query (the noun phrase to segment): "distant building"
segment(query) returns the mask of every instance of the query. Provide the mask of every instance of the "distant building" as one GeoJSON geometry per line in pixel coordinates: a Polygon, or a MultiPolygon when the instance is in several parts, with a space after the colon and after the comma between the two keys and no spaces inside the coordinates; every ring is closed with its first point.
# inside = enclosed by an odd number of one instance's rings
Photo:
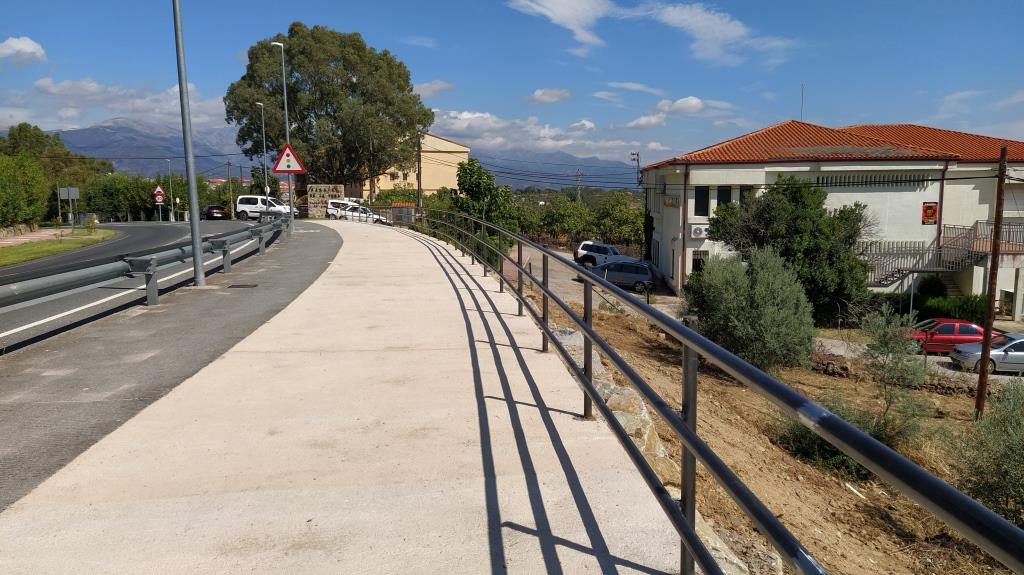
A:
{"type": "MultiPolygon", "coordinates": [[[[909,289],[915,274],[936,272],[955,291],[973,295],[984,291],[996,185],[995,175],[1001,145],[1009,147],[1009,176],[1024,177],[1024,142],[908,124],[855,126],[836,129],[795,121],[788,121],[645,167],[643,173],[650,214],[653,218],[652,261],[677,292],[710,255],[729,251],[725,245],[707,239],[708,220],[719,204],[744,201],[785,175],[822,185],[828,193],[827,206],[834,207],[862,202],[876,225],[875,234],[861,245],[862,257],[871,264],[870,286],[885,290],[909,289]]],[[[1004,210],[1004,253],[999,263],[998,289],[1001,301],[1020,311],[1024,302],[1024,274],[1016,274],[1024,265],[1024,183],[1007,180],[1004,210]]]]}
{"type": "MultiPolygon", "coordinates": [[[[470,148],[460,143],[428,132],[423,137],[421,146],[422,183],[424,196],[436,193],[438,189],[445,187],[453,189],[457,187],[457,170],[459,163],[468,161],[470,148]]],[[[417,189],[416,166],[412,167],[405,169],[392,168],[376,178],[376,187],[378,192],[396,188],[406,188],[417,189]]],[[[369,198],[370,192],[369,179],[361,184],[345,186],[345,197],[369,198]]]]}

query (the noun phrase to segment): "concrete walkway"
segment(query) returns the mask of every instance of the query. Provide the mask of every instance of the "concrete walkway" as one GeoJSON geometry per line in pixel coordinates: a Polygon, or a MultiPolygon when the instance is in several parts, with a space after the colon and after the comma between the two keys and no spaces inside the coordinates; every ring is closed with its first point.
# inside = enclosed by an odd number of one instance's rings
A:
{"type": "Polygon", "coordinates": [[[48,240],[56,239],[61,236],[66,236],[70,235],[71,231],[70,227],[61,229],[45,228],[41,228],[29,233],[22,234],[0,238],[0,247],[18,245],[35,241],[48,240]]]}
{"type": "Polygon", "coordinates": [[[498,294],[495,282],[442,245],[404,231],[366,224],[332,221],[345,243],[325,273],[287,308],[225,354],[120,427],[0,515],[0,573],[658,573],[678,570],[679,542],[667,520],[603,422],[578,420],[582,395],[555,354],[539,353],[540,334],[507,294],[498,294]]]}

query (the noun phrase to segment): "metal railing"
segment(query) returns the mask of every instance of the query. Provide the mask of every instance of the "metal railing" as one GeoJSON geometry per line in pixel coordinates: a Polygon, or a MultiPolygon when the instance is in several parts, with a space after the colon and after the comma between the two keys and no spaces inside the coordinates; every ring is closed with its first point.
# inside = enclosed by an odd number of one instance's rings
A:
{"type": "Polygon", "coordinates": [[[796,573],[806,574],[827,572],[779,520],[696,433],[696,414],[698,357],[715,366],[767,399],[785,414],[848,455],[1014,571],[1024,573],[1024,532],[940,479],[811,400],[664,313],[648,305],[632,295],[528,239],[483,220],[452,212],[420,211],[410,228],[448,242],[496,275],[503,291],[512,281],[501,274],[504,261],[510,263],[515,274],[514,289],[507,290],[518,300],[519,315],[527,311],[543,332],[542,350],[547,352],[552,344],[584,390],[584,416],[590,416],[595,405],[675,528],[682,542],[681,572],[692,575],[695,562],[707,574],[723,573],[694,531],[696,462],[704,466],[709,476],[717,482],[796,573]],[[678,412],[593,328],[593,291],[599,289],[681,343],[682,407],[678,412]],[[594,345],[667,424],[682,443],[681,501],[675,500],[597,392],[593,379],[594,345]],[[550,289],[549,283],[551,262],[568,268],[582,279],[584,299],[582,316],[550,289]],[[583,367],[579,366],[554,333],[550,321],[550,303],[558,307],[584,336],[583,367]],[[523,261],[524,245],[542,254],[541,277],[537,277],[523,261]],[[525,280],[543,292],[539,309],[523,294],[525,280]]]}
{"type": "MultiPolygon", "coordinates": [[[[160,267],[170,263],[186,261],[192,257],[192,242],[185,242],[145,252],[139,252],[102,260],[96,260],[45,275],[36,274],[17,278],[0,286],[0,309],[67,292],[90,286],[98,286],[131,277],[145,277],[146,305],[157,305],[159,296],[158,284],[160,267]]],[[[255,240],[260,256],[265,253],[266,247],[273,237],[284,229],[288,219],[286,216],[237,232],[231,232],[205,238],[202,244],[202,253],[220,253],[222,257],[221,264],[224,272],[230,272],[232,263],[231,253],[234,246],[255,240]]]]}
{"type": "MultiPolygon", "coordinates": [[[[922,241],[867,241],[858,243],[857,252],[860,258],[869,264],[868,285],[872,287],[884,287],[889,286],[903,279],[912,273],[931,272],[956,272],[978,264],[985,257],[985,253],[972,249],[974,235],[971,228],[957,227],[962,229],[949,230],[952,237],[948,241],[945,237],[940,248],[922,241]]],[[[944,226],[944,234],[948,228],[944,226]]]]}

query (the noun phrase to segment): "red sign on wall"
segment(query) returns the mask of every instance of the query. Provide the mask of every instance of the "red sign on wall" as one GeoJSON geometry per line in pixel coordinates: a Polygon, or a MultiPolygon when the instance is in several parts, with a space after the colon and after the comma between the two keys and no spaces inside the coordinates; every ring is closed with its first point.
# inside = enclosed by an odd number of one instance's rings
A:
{"type": "Polygon", "coordinates": [[[922,225],[937,225],[938,215],[938,202],[923,202],[922,205],[921,221],[922,225]]]}

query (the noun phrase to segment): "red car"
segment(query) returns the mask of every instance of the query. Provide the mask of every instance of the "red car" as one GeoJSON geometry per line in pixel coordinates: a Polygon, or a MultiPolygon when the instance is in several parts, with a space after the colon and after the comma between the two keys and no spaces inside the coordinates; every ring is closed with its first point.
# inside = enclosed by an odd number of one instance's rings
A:
{"type": "Polygon", "coordinates": [[[913,326],[913,336],[915,340],[922,342],[922,350],[926,353],[949,353],[956,345],[981,342],[983,338],[983,327],[968,321],[945,318],[935,318],[920,322],[913,326]]]}

